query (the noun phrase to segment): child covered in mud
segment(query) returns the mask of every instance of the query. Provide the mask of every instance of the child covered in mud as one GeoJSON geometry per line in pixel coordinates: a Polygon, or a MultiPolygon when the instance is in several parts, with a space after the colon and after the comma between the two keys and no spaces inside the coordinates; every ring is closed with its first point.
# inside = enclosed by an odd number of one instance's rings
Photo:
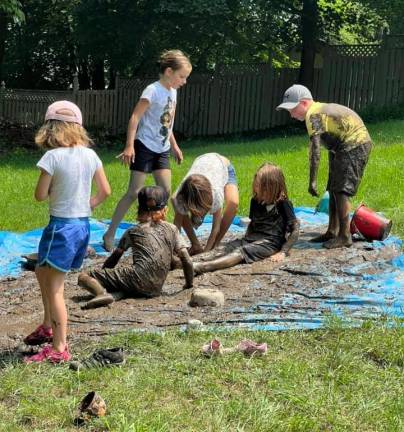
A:
{"type": "Polygon", "coordinates": [[[141,189],[138,195],[138,224],[125,232],[117,247],[107,259],[101,269],[95,269],[87,273],[83,272],[79,275],[78,284],[95,296],[85,304],[85,308],[94,308],[107,305],[114,301],[113,293],[118,297],[155,297],[161,294],[163,285],[170,269],[174,252],[180,257],[186,282],[184,288],[192,288],[193,280],[193,266],[184,241],[178,230],[173,224],[166,222],[168,194],[161,186],[148,186],[141,189]],[[132,248],[133,264],[115,267],[125,251],[132,248]]]}
{"type": "Polygon", "coordinates": [[[320,143],[328,150],[329,170],[327,188],[330,196],[329,203],[329,225],[325,233],[311,239],[312,242],[322,243],[325,248],[331,249],[352,246],[349,214],[351,209],[350,198],[356,194],[369,158],[372,146],[371,138],[365,125],[357,113],[345,106],[333,103],[322,103],[314,101],[310,91],[304,86],[296,84],[285,91],[283,102],[276,108],[287,110],[292,118],[305,122],[310,139],[310,166],[309,193],[314,196],[318,196],[317,187],[317,176],[320,159],[320,143]]]}
{"type": "Polygon", "coordinates": [[[264,163],[255,174],[252,187],[253,196],[250,203],[250,222],[245,235],[241,241],[241,246],[237,248],[231,253],[209,261],[194,263],[194,270],[195,274],[213,271],[234,266],[243,262],[250,263],[270,257],[273,262],[283,261],[298,238],[299,232],[299,223],[295,215],[292,203],[288,199],[287,190],[283,173],[279,167],[270,163],[264,163]]]}

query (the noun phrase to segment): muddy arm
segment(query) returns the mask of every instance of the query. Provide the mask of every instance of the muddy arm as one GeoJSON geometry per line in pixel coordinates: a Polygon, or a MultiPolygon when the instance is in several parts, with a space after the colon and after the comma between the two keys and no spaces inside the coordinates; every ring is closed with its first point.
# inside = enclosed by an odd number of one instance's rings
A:
{"type": "Polygon", "coordinates": [[[318,196],[317,187],[317,176],[320,159],[320,135],[315,135],[310,138],[309,158],[310,160],[310,176],[309,187],[308,192],[313,196],[318,196]]]}
{"type": "Polygon", "coordinates": [[[182,248],[179,253],[179,256],[181,260],[184,274],[186,282],[184,288],[190,288],[194,285],[193,284],[194,273],[192,260],[186,248],[182,248]]]}
{"type": "Polygon", "coordinates": [[[124,250],[119,248],[116,248],[112,253],[105,261],[102,268],[114,268],[119,261],[122,256],[124,252],[124,250]]]}
{"type": "Polygon", "coordinates": [[[282,247],[281,250],[286,256],[289,252],[292,247],[296,242],[298,240],[299,234],[299,230],[300,224],[298,220],[296,219],[291,226],[291,230],[286,241],[282,247]]]}

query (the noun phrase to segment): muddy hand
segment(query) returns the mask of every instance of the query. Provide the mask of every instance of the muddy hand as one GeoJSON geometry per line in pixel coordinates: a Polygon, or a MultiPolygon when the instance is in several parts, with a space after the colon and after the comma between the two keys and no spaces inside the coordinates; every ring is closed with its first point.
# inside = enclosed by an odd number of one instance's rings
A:
{"type": "Polygon", "coordinates": [[[275,262],[280,262],[284,260],[286,256],[284,252],[279,252],[277,253],[276,253],[270,257],[270,261],[275,262]]]}
{"type": "Polygon", "coordinates": [[[188,250],[188,252],[191,256],[199,254],[203,252],[204,251],[202,247],[199,245],[192,245],[188,250]]]}
{"type": "Polygon", "coordinates": [[[309,193],[313,196],[314,196],[318,197],[319,195],[317,189],[317,185],[314,181],[313,183],[310,183],[308,190],[309,193]]]}

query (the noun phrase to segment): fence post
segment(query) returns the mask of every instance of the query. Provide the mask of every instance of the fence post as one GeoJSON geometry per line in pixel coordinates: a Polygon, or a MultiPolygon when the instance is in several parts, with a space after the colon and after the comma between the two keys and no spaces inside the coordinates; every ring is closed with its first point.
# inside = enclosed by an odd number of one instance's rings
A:
{"type": "Polygon", "coordinates": [[[385,105],[386,99],[386,88],[388,73],[389,73],[387,64],[388,62],[389,49],[388,36],[385,35],[382,40],[378,57],[377,62],[377,67],[375,77],[374,96],[371,102],[379,107],[385,105]]]}
{"type": "Polygon", "coordinates": [[[118,123],[119,113],[118,114],[119,107],[120,75],[119,70],[115,75],[115,84],[113,92],[113,102],[112,123],[112,131],[115,135],[116,134],[120,131],[118,131],[119,127],[118,123]]]}
{"type": "Polygon", "coordinates": [[[0,117],[2,117],[4,113],[4,104],[5,88],[5,84],[4,79],[1,83],[0,90],[0,117]]]}

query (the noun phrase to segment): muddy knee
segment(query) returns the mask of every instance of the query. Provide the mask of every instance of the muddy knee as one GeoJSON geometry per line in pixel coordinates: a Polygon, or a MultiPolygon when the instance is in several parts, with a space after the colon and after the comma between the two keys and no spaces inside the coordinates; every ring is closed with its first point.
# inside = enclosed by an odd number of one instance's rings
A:
{"type": "Polygon", "coordinates": [[[103,295],[106,294],[106,291],[100,283],[94,278],[90,276],[87,273],[83,272],[79,274],[78,281],[78,285],[80,286],[95,296],[103,295]]]}

